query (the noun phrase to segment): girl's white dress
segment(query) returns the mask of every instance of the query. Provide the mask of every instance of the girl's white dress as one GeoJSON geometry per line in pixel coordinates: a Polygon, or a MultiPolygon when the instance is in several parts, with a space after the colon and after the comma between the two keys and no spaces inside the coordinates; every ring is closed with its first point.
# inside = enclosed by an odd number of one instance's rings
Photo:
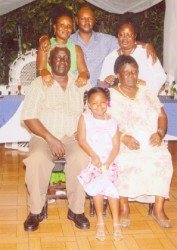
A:
{"type": "MultiPolygon", "coordinates": [[[[88,143],[91,147],[97,154],[100,158],[102,163],[105,163],[112,149],[112,138],[116,133],[118,125],[117,120],[113,118],[106,120],[101,120],[95,119],[91,113],[83,113],[84,118],[86,126],[86,139],[88,143]]],[[[109,197],[119,198],[118,191],[115,185],[116,181],[117,183],[118,171],[117,165],[113,162],[110,166],[108,170],[103,171],[90,163],[85,169],[84,168],[78,177],[80,182],[83,186],[87,194],[91,196],[95,196],[99,194],[104,196],[109,197]]]]}

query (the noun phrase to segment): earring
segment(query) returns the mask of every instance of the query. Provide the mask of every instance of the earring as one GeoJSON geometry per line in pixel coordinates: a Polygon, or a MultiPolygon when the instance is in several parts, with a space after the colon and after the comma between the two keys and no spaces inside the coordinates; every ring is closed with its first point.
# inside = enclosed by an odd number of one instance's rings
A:
{"type": "Polygon", "coordinates": [[[111,107],[110,102],[111,101],[107,101],[107,106],[110,107],[111,107]]]}

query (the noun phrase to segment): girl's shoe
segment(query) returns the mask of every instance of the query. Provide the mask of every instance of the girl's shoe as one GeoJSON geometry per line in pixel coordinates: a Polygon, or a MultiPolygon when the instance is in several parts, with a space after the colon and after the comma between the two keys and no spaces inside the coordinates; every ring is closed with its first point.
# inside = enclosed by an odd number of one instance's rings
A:
{"type": "Polygon", "coordinates": [[[105,240],[105,234],[104,227],[104,223],[100,223],[95,226],[97,226],[96,237],[98,240],[103,241],[105,240]]]}
{"type": "Polygon", "coordinates": [[[121,224],[114,224],[113,226],[114,232],[113,237],[114,235],[114,240],[117,241],[119,241],[123,239],[123,236],[121,228],[121,224]]]}

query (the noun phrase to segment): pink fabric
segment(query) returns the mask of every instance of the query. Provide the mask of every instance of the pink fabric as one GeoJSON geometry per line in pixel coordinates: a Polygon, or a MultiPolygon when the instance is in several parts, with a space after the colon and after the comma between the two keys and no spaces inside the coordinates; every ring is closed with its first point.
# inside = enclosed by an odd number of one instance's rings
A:
{"type": "MultiPolygon", "coordinates": [[[[109,155],[112,148],[112,139],[116,132],[117,128],[117,122],[115,119],[103,120],[98,120],[93,117],[91,113],[83,113],[84,117],[86,126],[87,136],[87,141],[92,148],[99,156],[103,164],[107,159],[109,155]]],[[[119,197],[117,189],[115,186],[115,182],[117,182],[117,165],[114,163],[112,163],[107,171],[104,173],[97,167],[90,164],[84,169],[78,177],[79,180],[84,187],[85,190],[89,195],[94,196],[99,194],[105,196],[118,198],[119,197]]]]}
{"type": "Polygon", "coordinates": [[[139,90],[136,100],[131,100],[125,97],[115,90],[111,88],[111,114],[118,119],[120,131],[129,135],[136,137],[141,142],[141,148],[138,150],[130,150],[123,144],[121,144],[119,156],[115,159],[118,166],[118,177],[117,186],[120,196],[129,197],[130,200],[134,200],[142,202],[155,202],[155,196],[159,196],[167,198],[169,197],[169,192],[173,169],[172,165],[171,156],[165,144],[163,142],[160,147],[152,147],[149,143],[149,137],[157,131],[158,115],[162,105],[156,97],[144,87],[142,85],[139,90]]]}

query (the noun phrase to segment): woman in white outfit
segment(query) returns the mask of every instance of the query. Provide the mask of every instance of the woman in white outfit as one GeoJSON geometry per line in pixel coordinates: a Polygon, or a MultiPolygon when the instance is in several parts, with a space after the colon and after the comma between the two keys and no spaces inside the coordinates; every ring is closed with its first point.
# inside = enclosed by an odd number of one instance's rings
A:
{"type": "Polygon", "coordinates": [[[137,36],[135,27],[133,23],[127,22],[120,25],[118,29],[118,41],[120,48],[113,51],[105,58],[100,75],[99,80],[107,82],[108,84],[112,84],[115,78],[114,69],[114,64],[118,56],[123,55],[131,55],[137,62],[139,66],[139,83],[145,85],[152,90],[155,95],[158,95],[159,91],[166,80],[166,75],[162,66],[158,58],[154,64],[151,56],[147,57],[146,48],[141,45],[137,45],[136,40],[136,36],[137,36]]]}

